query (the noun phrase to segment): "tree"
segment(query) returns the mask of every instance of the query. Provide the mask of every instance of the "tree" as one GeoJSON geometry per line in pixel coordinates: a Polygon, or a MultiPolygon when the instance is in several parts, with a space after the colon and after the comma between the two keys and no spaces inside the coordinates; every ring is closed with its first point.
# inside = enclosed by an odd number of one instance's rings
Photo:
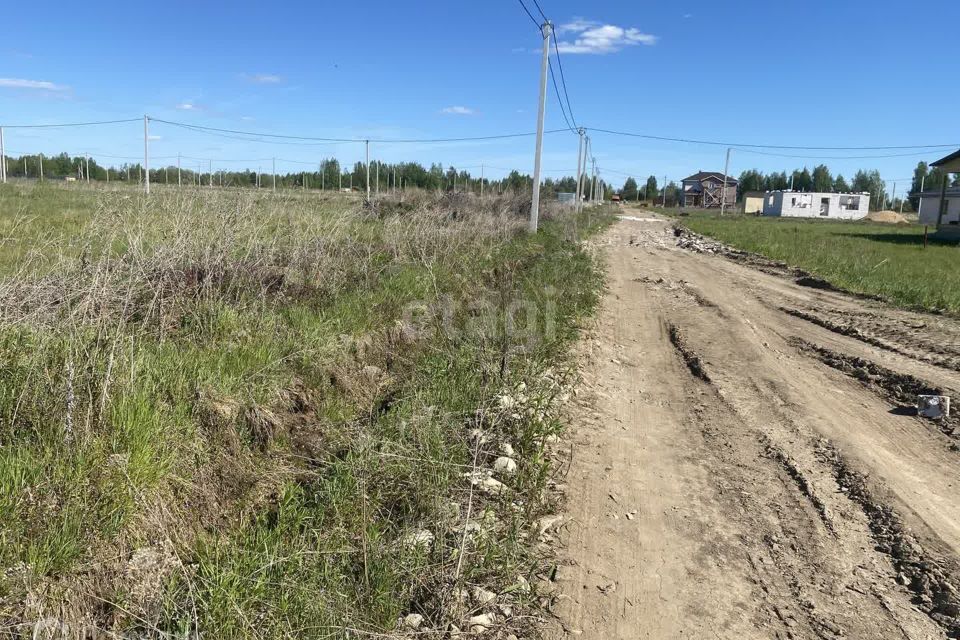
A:
{"type": "Polygon", "coordinates": [[[834,182],[829,168],[825,165],[821,164],[816,167],[813,171],[812,177],[813,183],[813,190],[817,192],[829,192],[833,191],[833,186],[834,182]]]}
{"type": "Polygon", "coordinates": [[[834,181],[833,186],[833,191],[839,193],[846,193],[851,191],[850,185],[846,181],[842,175],[838,175],[834,181]]]}
{"type": "Polygon", "coordinates": [[[805,166],[802,171],[796,169],[793,174],[793,189],[796,191],[813,191],[813,179],[808,169],[805,166]]]}
{"type": "Polygon", "coordinates": [[[638,186],[636,181],[633,177],[628,177],[621,190],[621,197],[625,200],[636,200],[638,193],[638,186]]]}
{"type": "Polygon", "coordinates": [[[789,180],[785,172],[769,174],[766,178],[766,190],[771,191],[779,191],[786,190],[789,186],[789,180]]]}
{"type": "Polygon", "coordinates": [[[647,179],[644,192],[644,199],[655,200],[659,191],[656,177],[651,175],[647,179]]]}
{"type": "Polygon", "coordinates": [[[739,196],[742,197],[745,193],[753,191],[764,191],[766,186],[765,179],[762,173],[755,169],[743,171],[739,178],[739,196]]]}
{"type": "Polygon", "coordinates": [[[867,192],[871,194],[871,202],[878,202],[877,206],[882,208],[885,203],[885,198],[886,186],[878,170],[874,170],[867,172],[863,170],[859,170],[854,177],[851,187],[852,192],[867,192]]]}

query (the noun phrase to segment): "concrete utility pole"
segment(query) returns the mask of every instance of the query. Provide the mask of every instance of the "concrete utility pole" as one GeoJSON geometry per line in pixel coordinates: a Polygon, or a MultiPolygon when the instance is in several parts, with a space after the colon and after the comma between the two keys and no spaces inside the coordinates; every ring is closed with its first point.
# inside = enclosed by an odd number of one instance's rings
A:
{"type": "Polygon", "coordinates": [[[922,209],[922,205],[923,199],[922,194],[924,190],[925,184],[925,177],[927,176],[922,176],[921,180],[920,199],[919,197],[918,208],[918,214],[920,209],[922,209]]]}
{"type": "Polygon", "coordinates": [[[181,163],[181,155],[182,154],[178,153],[177,160],[177,170],[178,184],[178,188],[182,186],[181,163]]]}
{"type": "Polygon", "coordinates": [[[369,146],[369,140],[365,140],[366,162],[366,198],[369,202],[370,198],[370,181],[369,146]]]}
{"type": "Polygon", "coordinates": [[[212,189],[214,185],[214,176],[212,168],[212,158],[208,162],[209,185],[210,188],[212,189]]]}
{"type": "Polygon", "coordinates": [[[89,158],[89,155],[85,155],[85,163],[86,181],[89,185],[90,181],[89,158]]]}
{"type": "Polygon", "coordinates": [[[149,157],[149,126],[148,128],[149,119],[147,115],[144,115],[144,165],[146,173],[145,186],[145,192],[148,196],[150,193],[149,157]]]}
{"type": "Polygon", "coordinates": [[[547,75],[548,71],[550,38],[553,30],[552,24],[547,20],[542,26],[543,44],[542,55],[536,144],[533,181],[532,200],[529,227],[530,233],[535,233],[538,228],[541,170],[541,159],[543,139],[546,101],[547,75]]]}
{"type": "Polygon", "coordinates": [[[272,189],[275,193],[276,189],[276,160],[275,156],[272,160],[272,189]]]}
{"type": "Polygon", "coordinates": [[[0,179],[4,185],[7,181],[6,160],[4,142],[3,128],[4,127],[0,126],[0,179]]]}
{"type": "Polygon", "coordinates": [[[666,205],[666,201],[667,183],[667,176],[664,176],[663,191],[663,203],[662,205],[665,209],[666,205]]]}
{"type": "Polygon", "coordinates": [[[577,168],[577,183],[575,191],[575,209],[578,213],[580,210],[580,188],[582,176],[582,171],[584,144],[584,131],[582,127],[578,131],[579,140],[578,143],[577,168]]]}
{"type": "Polygon", "coordinates": [[[724,175],[721,197],[721,216],[723,216],[725,212],[726,202],[726,192],[730,159],[731,149],[727,148],[724,175]]]}
{"type": "Polygon", "coordinates": [[[342,172],[338,174],[338,191],[342,191],[342,172]]]}
{"type": "Polygon", "coordinates": [[[43,169],[43,155],[41,152],[39,155],[39,176],[40,182],[42,182],[44,178],[43,169]]]}
{"type": "Polygon", "coordinates": [[[895,180],[893,183],[893,190],[891,199],[891,203],[895,205],[896,197],[897,183],[895,180]]]}

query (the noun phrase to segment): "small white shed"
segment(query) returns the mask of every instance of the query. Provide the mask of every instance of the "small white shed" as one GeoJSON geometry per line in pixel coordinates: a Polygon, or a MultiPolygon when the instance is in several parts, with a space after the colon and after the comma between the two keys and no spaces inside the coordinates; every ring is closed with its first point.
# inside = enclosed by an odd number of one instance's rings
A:
{"type": "Polygon", "coordinates": [[[763,215],[775,217],[800,217],[857,220],[865,217],[869,214],[870,193],[847,194],[786,191],[772,191],[766,193],[764,198],[763,215]]]}

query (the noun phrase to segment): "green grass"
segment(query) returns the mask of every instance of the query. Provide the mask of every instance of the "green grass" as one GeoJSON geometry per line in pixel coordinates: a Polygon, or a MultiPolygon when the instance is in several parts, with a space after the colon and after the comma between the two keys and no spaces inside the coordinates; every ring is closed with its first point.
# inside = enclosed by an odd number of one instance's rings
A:
{"type": "Polygon", "coordinates": [[[881,296],[902,307],[960,313],[960,281],[954,276],[960,254],[957,244],[931,242],[927,248],[923,248],[923,227],[916,225],[897,225],[862,222],[804,220],[735,216],[698,215],[679,219],[681,223],[695,232],[709,236],[738,248],[788,263],[825,279],[838,287],[858,293],[881,296]]]}
{"type": "Polygon", "coordinates": [[[579,242],[608,222],[606,217],[554,216],[536,237],[523,233],[524,220],[494,212],[515,209],[509,201],[439,203],[425,196],[367,213],[344,201],[275,198],[254,194],[159,194],[146,201],[128,194],[97,193],[88,201],[72,201],[61,188],[0,194],[0,219],[19,232],[26,251],[29,237],[60,237],[28,271],[0,285],[0,619],[22,625],[54,614],[68,623],[138,635],[196,632],[223,637],[348,637],[348,629],[389,632],[401,614],[420,611],[435,626],[458,621],[463,614],[448,598],[456,587],[479,583],[500,592],[537,567],[526,531],[551,506],[544,490],[550,467],[542,452],[544,437],[561,429],[559,413],[570,375],[564,356],[578,324],[597,302],[603,275],[579,242]],[[504,497],[473,496],[472,520],[495,522],[460,553],[470,487],[462,475],[475,458],[488,469],[501,442],[513,443],[520,469],[504,497]],[[426,528],[436,537],[428,548],[409,544],[404,537],[426,528]],[[9,224],[26,205],[37,214],[26,228],[9,224]],[[470,430],[488,433],[490,444],[475,452],[470,430]],[[57,227],[57,208],[68,201],[71,210],[57,227]],[[505,394],[519,399],[508,411],[498,398],[505,394]]]}

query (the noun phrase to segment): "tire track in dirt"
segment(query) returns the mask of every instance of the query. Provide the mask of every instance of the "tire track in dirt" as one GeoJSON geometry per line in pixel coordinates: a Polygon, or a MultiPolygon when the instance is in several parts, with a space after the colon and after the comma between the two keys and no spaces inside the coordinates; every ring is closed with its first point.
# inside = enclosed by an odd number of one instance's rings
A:
{"type": "Polygon", "coordinates": [[[668,223],[629,222],[605,238],[611,286],[585,365],[584,420],[573,436],[580,451],[571,464],[568,502],[575,522],[565,553],[564,603],[559,613],[586,638],[698,637],[745,638],[941,638],[952,632],[950,592],[958,529],[950,475],[960,468],[925,425],[911,417],[890,415],[886,402],[854,380],[799,352],[787,338],[850,340],[770,307],[839,294],[801,288],[710,255],[698,255],[674,248],[668,223]],[[861,474],[871,500],[898,516],[927,554],[909,566],[936,566],[942,574],[928,574],[930,607],[924,608],[912,576],[880,545],[873,516],[849,485],[850,472],[861,474]],[[642,506],[632,520],[602,508],[608,494],[642,506]],[[596,583],[616,574],[616,590],[601,593],[596,583]],[[709,301],[678,290],[677,282],[694,291],[710,291],[709,301]]]}

